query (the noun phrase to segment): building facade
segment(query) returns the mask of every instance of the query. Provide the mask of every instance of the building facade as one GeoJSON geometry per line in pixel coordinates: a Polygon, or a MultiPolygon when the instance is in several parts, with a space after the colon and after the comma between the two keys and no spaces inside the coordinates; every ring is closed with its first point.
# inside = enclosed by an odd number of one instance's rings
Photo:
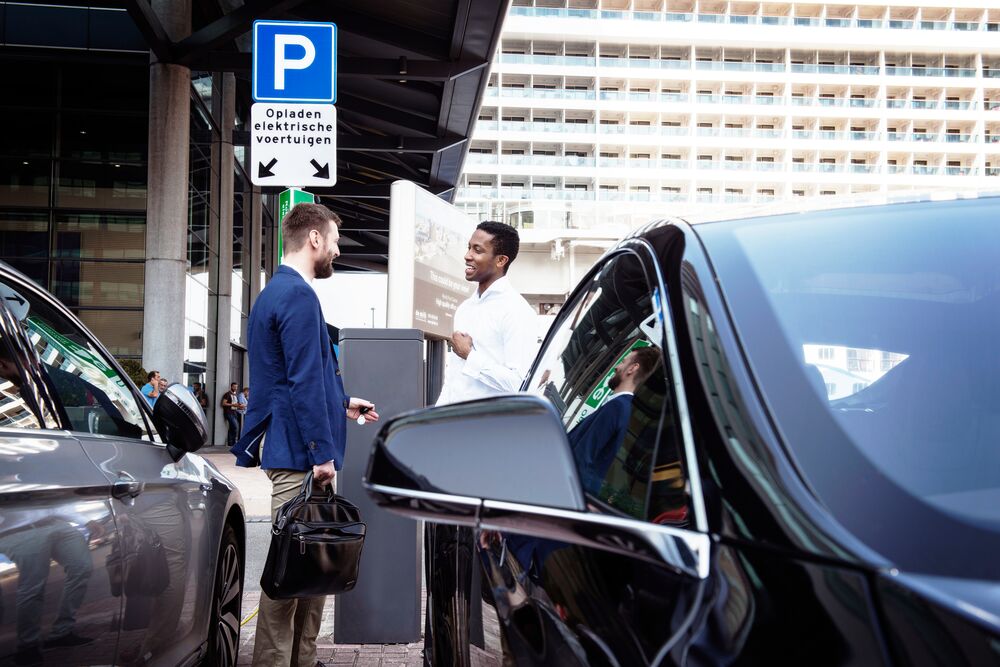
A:
{"type": "Polygon", "coordinates": [[[183,285],[173,285],[152,266],[147,211],[149,177],[150,69],[147,49],[126,11],[114,8],[21,6],[4,5],[6,37],[0,63],[9,94],[0,97],[0,120],[4,128],[0,151],[0,259],[25,273],[64,302],[119,360],[132,359],[163,372],[170,382],[203,383],[209,390],[216,442],[224,442],[222,419],[216,416],[219,397],[231,381],[246,383],[246,323],[251,301],[276,266],[275,195],[263,195],[248,182],[246,147],[233,146],[223,118],[228,115],[235,131],[245,126],[250,110],[239,103],[230,74],[192,71],[188,88],[187,197],[179,216],[187,221],[183,285]],[[143,339],[155,334],[150,328],[183,334],[183,363],[170,370],[150,360],[143,339]],[[180,294],[182,319],[147,317],[152,291],[180,294]],[[87,26],[78,57],[35,42],[69,34],[79,25],[87,26]],[[34,50],[19,50],[18,38],[34,50]]]}
{"type": "Polygon", "coordinates": [[[559,238],[574,238],[574,230],[611,230],[611,236],[650,219],[688,211],[797,198],[936,189],[1000,189],[1000,6],[984,1],[954,0],[947,5],[919,0],[767,2],[696,0],[514,0],[504,27],[456,202],[477,217],[508,220],[538,237],[538,230],[561,230],[559,238]]]}

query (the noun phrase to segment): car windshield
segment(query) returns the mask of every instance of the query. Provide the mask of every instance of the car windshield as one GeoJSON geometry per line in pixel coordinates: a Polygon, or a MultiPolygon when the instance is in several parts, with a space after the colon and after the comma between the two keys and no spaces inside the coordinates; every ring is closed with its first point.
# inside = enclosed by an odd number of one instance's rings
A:
{"type": "Polygon", "coordinates": [[[888,555],[911,541],[902,534],[919,526],[926,537],[955,524],[988,532],[1000,531],[1000,198],[851,209],[704,225],[697,228],[709,252],[754,373],[791,456],[820,499],[860,537],[888,555]]]}

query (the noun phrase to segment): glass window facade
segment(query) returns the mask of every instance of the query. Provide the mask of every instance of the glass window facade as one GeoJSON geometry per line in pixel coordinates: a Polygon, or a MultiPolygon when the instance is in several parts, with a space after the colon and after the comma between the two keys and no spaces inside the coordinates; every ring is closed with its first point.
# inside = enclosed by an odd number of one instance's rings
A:
{"type": "Polygon", "coordinates": [[[141,66],[22,62],[3,71],[19,94],[0,98],[0,123],[18,130],[6,133],[0,145],[0,258],[54,293],[90,327],[116,356],[140,358],[145,264],[148,69],[141,66]],[[114,81],[116,85],[102,87],[100,95],[94,93],[94,80],[114,81]]]}

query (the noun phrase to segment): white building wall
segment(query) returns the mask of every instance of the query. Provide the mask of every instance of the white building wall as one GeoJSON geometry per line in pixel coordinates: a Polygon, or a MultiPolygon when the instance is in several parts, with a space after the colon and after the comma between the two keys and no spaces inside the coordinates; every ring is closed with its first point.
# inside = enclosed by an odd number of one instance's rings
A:
{"type": "MultiPolygon", "coordinates": [[[[654,218],[781,200],[934,190],[1000,190],[1000,5],[991,1],[859,1],[846,5],[821,2],[731,2],[700,0],[515,0],[505,24],[456,202],[477,219],[501,219],[521,227],[525,236],[557,232],[565,245],[597,233],[611,239],[654,218]]],[[[523,291],[537,302],[552,298],[560,275],[566,292],[571,286],[569,263],[577,280],[601,252],[560,253],[550,240],[528,238],[523,291]]]]}

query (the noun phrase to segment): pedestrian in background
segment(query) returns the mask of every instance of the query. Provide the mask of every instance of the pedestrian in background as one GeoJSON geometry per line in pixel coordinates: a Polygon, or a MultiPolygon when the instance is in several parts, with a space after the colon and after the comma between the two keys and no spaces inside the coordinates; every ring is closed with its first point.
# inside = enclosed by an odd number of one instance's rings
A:
{"type": "Polygon", "coordinates": [[[193,393],[196,399],[201,406],[203,410],[207,414],[209,403],[208,395],[200,382],[193,382],[193,393]]]}
{"type": "Polygon", "coordinates": [[[165,378],[161,377],[159,380],[159,393],[162,395],[167,389],[169,385],[169,381],[165,378]]]}
{"type": "MultiPolygon", "coordinates": [[[[371,402],[346,396],[324,318],[312,281],[332,276],[334,259],[339,255],[339,217],[324,206],[316,204],[298,204],[282,220],[284,261],[256,300],[248,321],[248,351],[250,382],[264,398],[248,405],[246,432],[231,451],[237,456],[237,465],[247,467],[262,466],[272,483],[272,522],[280,505],[298,494],[309,470],[313,473],[314,488],[332,483],[343,464],[346,442],[346,419],[359,419],[363,409],[366,423],[379,420],[371,402]]],[[[316,640],[320,628],[325,597],[272,600],[262,592],[252,662],[255,667],[317,667],[316,640]]]]}
{"type": "Polygon", "coordinates": [[[248,405],[249,387],[245,386],[237,397],[237,409],[240,425],[241,434],[245,424],[245,418],[248,405]]]}
{"type": "MultiPolygon", "coordinates": [[[[511,285],[506,273],[519,252],[519,235],[514,227],[500,222],[484,221],[477,226],[469,241],[465,261],[465,280],[476,283],[478,289],[455,310],[451,352],[447,355],[444,384],[436,405],[465,401],[518,390],[528,372],[536,350],[536,314],[526,300],[511,285]]],[[[465,656],[460,662],[469,663],[469,625],[450,625],[440,620],[453,614],[431,608],[434,599],[458,600],[466,607],[453,616],[459,618],[470,618],[470,601],[479,604],[479,596],[473,593],[472,572],[478,570],[458,566],[461,561],[475,562],[472,529],[429,523],[426,527],[425,565],[429,587],[454,586],[455,590],[439,590],[440,595],[427,595],[428,638],[425,643],[432,655],[424,657],[431,664],[436,664],[435,656],[465,656]],[[464,571],[464,578],[455,575],[464,571]]]]}
{"type": "Polygon", "coordinates": [[[238,384],[232,381],[228,392],[224,394],[220,402],[228,428],[227,437],[227,446],[231,448],[234,446],[240,435],[240,425],[238,415],[238,384]]]}
{"type": "Polygon", "coordinates": [[[154,370],[147,373],[147,383],[141,388],[141,392],[151,408],[154,406],[156,400],[160,395],[159,384],[160,376],[159,372],[154,370]]]}

